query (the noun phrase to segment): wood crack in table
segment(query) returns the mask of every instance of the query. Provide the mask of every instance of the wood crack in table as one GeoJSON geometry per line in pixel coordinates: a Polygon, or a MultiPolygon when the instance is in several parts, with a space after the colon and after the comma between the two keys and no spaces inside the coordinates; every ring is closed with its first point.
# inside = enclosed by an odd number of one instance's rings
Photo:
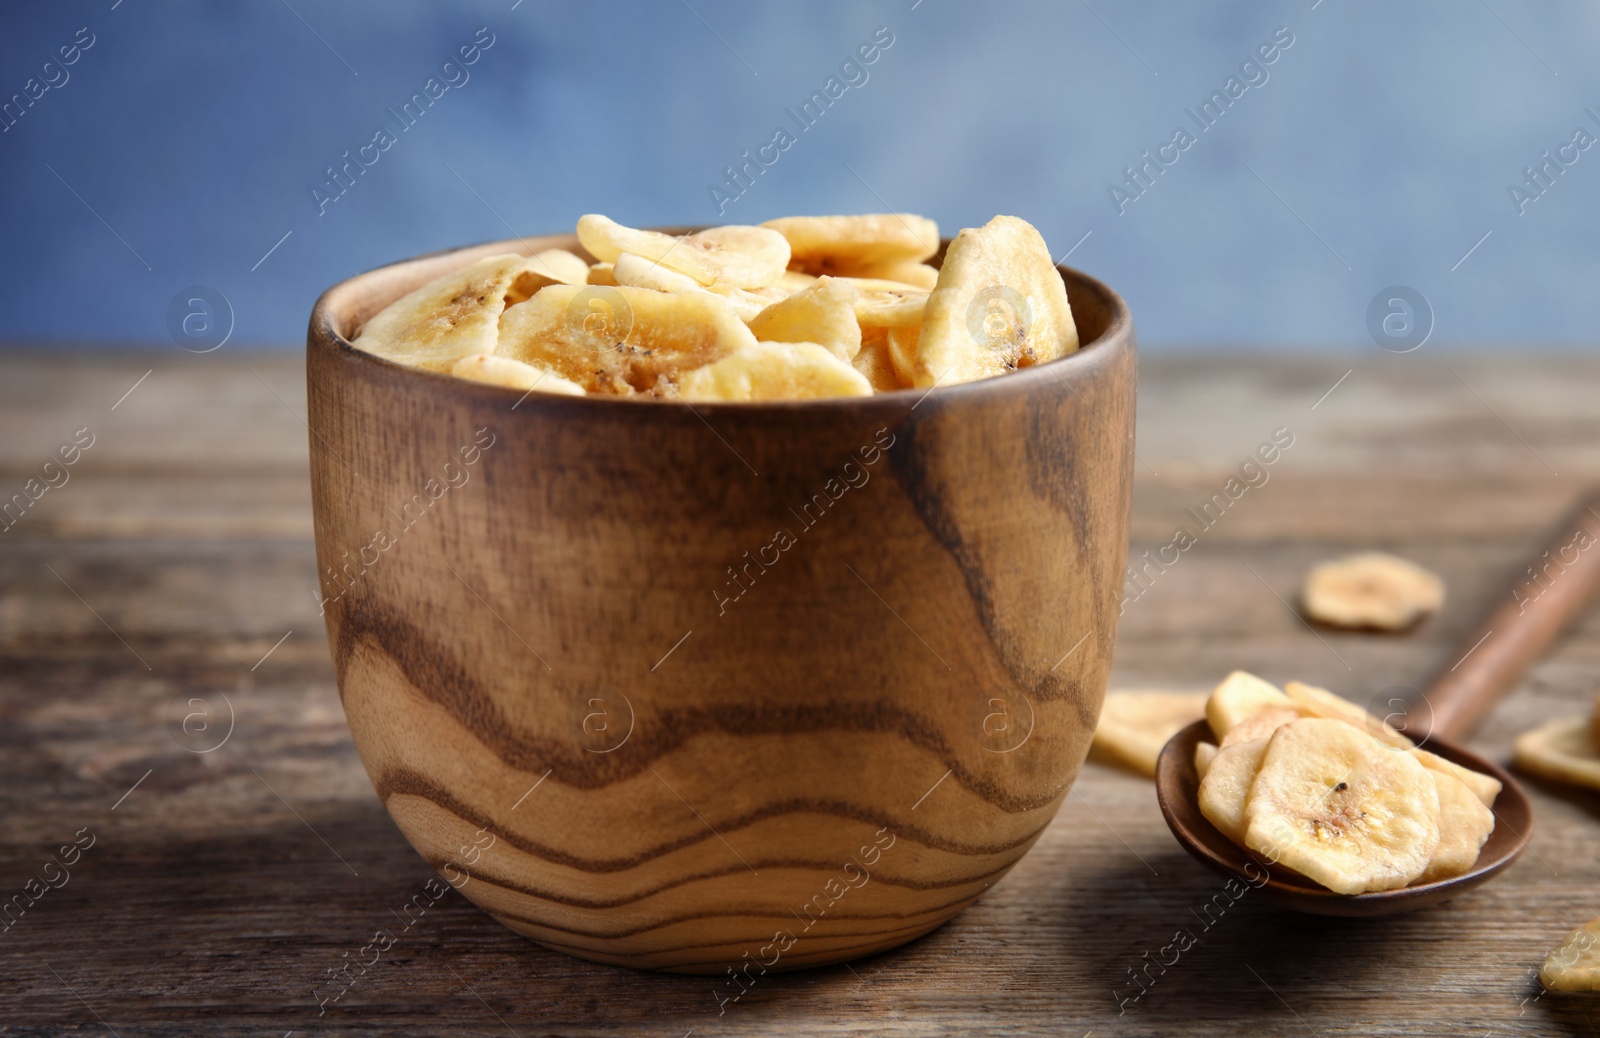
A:
{"type": "MultiPolygon", "coordinates": [[[[719,1014],[714,980],[619,971],[548,952],[504,929],[455,894],[428,895],[431,872],[402,839],[372,792],[345,729],[314,594],[302,366],[297,352],[188,354],[67,350],[9,353],[0,363],[0,501],[23,492],[0,539],[0,907],[0,1033],[158,1035],[687,1034],[1503,1034],[1600,1033],[1600,1000],[1542,996],[1532,971],[1569,928],[1600,914],[1600,797],[1529,780],[1539,826],[1532,851],[1500,880],[1432,911],[1377,920],[1305,919],[1238,897],[1184,855],[1163,825],[1149,781],[1091,763],[1039,844],[1008,877],[952,923],[899,951],[842,967],[761,978],[719,1014]],[[64,471],[43,466],[75,438],[93,440],[64,471]]],[[[1196,545],[1148,572],[1124,614],[1113,686],[1203,688],[1234,667],[1322,684],[1361,700],[1424,680],[1582,489],[1600,480],[1600,358],[1515,349],[1464,355],[1242,354],[1144,359],[1132,555],[1157,557],[1181,523],[1196,528],[1196,545]],[[1442,573],[1451,588],[1444,612],[1406,637],[1310,633],[1285,606],[1306,566],[1333,553],[1366,546],[1398,551],[1442,573]],[[1244,493],[1226,495],[1225,481],[1278,428],[1294,442],[1244,493]],[[1210,524],[1189,514],[1225,492],[1210,524]]],[[[1518,731],[1589,707],[1600,680],[1600,617],[1588,616],[1488,719],[1470,746],[1503,761],[1518,731]]]]}

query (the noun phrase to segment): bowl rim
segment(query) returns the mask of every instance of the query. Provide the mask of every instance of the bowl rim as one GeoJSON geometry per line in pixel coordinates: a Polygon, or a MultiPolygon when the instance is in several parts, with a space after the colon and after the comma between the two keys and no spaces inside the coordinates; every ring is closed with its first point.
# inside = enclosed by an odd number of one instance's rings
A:
{"type": "MultiPolygon", "coordinates": [[[[876,392],[869,396],[793,400],[689,402],[678,400],[587,394],[583,397],[527,391],[468,380],[392,361],[358,348],[337,329],[338,310],[347,295],[393,275],[454,256],[464,257],[461,265],[501,252],[528,255],[546,248],[581,249],[575,233],[556,233],[494,240],[430,251],[365,270],[325,288],[314,303],[308,325],[308,361],[313,350],[323,350],[344,361],[379,371],[405,372],[405,377],[435,380],[460,392],[482,392],[508,399],[519,396],[518,404],[532,404],[531,410],[608,407],[624,407],[644,413],[680,414],[685,412],[750,415],[824,411],[866,411],[909,403],[913,411],[926,400],[957,402],[1003,394],[1019,394],[1083,376],[1121,350],[1134,346],[1132,315],[1123,297],[1104,282],[1076,268],[1054,264],[1059,274],[1099,298],[1110,318],[1100,334],[1065,357],[985,379],[949,385],[876,392]]],[[[680,236],[703,228],[696,225],[647,228],[680,236]]],[[[940,255],[952,239],[942,237],[940,255]]]]}

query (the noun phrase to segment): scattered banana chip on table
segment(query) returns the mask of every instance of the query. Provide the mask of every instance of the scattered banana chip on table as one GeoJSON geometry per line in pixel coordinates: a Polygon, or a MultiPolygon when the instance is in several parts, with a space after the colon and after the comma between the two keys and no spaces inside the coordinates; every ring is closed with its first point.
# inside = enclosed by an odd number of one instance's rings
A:
{"type": "Polygon", "coordinates": [[[1540,979],[1545,988],[1553,991],[1574,992],[1600,992],[1600,918],[1570,932],[1561,945],[1547,955],[1540,970],[1540,979]]]}
{"type": "Polygon", "coordinates": [[[1439,881],[1470,871],[1496,823],[1491,807],[1502,786],[1497,779],[1463,767],[1412,744],[1408,738],[1362,708],[1324,689],[1291,681],[1284,689],[1238,670],[1225,678],[1206,701],[1205,716],[1220,743],[1199,742],[1195,754],[1200,812],[1225,836],[1273,864],[1294,871],[1337,893],[1353,894],[1439,881]]]}
{"type": "Polygon", "coordinates": [[[1600,789],[1600,747],[1596,743],[1589,718],[1572,717],[1553,721],[1523,734],[1515,740],[1514,759],[1518,766],[1536,775],[1557,781],[1600,789]]]}
{"type": "Polygon", "coordinates": [[[1328,625],[1353,629],[1403,630],[1442,607],[1445,589],[1442,579],[1411,561],[1384,552],[1364,552],[1318,564],[1307,573],[1302,590],[1302,605],[1309,618],[1328,625]]]}
{"type": "Polygon", "coordinates": [[[982,228],[963,230],[939,266],[930,264],[941,247],[938,226],[923,216],[892,214],[782,218],[759,226],[727,225],[679,235],[625,226],[600,214],[586,214],[576,224],[580,248],[491,256],[421,286],[368,319],[351,345],[389,360],[478,382],[531,392],[717,402],[858,396],[976,380],[1065,356],[1079,347],[1063,281],[1036,229],[1016,217],[997,217],[982,228]],[[829,352],[837,365],[816,360],[813,347],[829,352]],[[756,340],[789,349],[752,349],[756,340]]]}
{"type": "Polygon", "coordinates": [[[1107,693],[1093,740],[1093,749],[1100,755],[1108,757],[1149,777],[1155,776],[1156,761],[1162,747],[1180,729],[1203,718],[1206,695],[1200,692],[1140,691],[1113,691],[1107,693]]]}

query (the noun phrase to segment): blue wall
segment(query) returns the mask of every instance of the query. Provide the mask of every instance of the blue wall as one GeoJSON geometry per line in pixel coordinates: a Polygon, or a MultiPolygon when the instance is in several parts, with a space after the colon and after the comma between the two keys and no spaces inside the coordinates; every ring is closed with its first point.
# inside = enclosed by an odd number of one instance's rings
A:
{"type": "Polygon", "coordinates": [[[1487,341],[1591,344],[1600,312],[1600,147],[1578,152],[1544,194],[1519,205],[1507,189],[1582,128],[1600,138],[1600,5],[1582,0],[1159,2],[1115,0],[786,4],[703,0],[559,5],[542,0],[450,4],[102,1],[7,6],[0,38],[0,97],[48,87],[0,137],[0,339],[168,341],[167,305],[186,285],[214,286],[235,310],[234,342],[295,343],[316,293],[332,281],[392,259],[457,243],[566,228],[588,210],[636,224],[751,222],[790,213],[910,210],[934,216],[948,233],[1005,211],[1037,223],[1058,255],[1082,239],[1069,262],[1105,278],[1131,299],[1147,346],[1366,344],[1373,294],[1395,283],[1417,288],[1436,314],[1431,347],[1487,341]],[[720,216],[711,196],[724,168],[787,126],[798,139],[720,216]],[[484,27],[491,42],[408,131],[390,115],[484,27]],[[1195,139],[1133,202],[1114,201],[1109,188],[1182,127],[1195,139]],[[383,128],[396,139],[338,200],[319,205],[312,187],[383,128]],[[854,82],[815,125],[801,132],[786,113],[836,75],[854,82]],[[1246,89],[1206,131],[1188,114],[1235,75],[1246,89]],[[893,40],[869,66],[839,69],[881,26],[893,40]],[[1281,26],[1294,41],[1268,64],[1239,69],[1281,26]]]}

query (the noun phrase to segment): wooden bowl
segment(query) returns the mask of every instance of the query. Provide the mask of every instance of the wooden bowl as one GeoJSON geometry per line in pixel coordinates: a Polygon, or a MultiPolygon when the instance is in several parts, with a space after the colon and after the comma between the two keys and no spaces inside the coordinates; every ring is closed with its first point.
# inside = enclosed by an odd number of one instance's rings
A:
{"type": "Polygon", "coordinates": [[[745,974],[839,962],[895,947],[947,921],[1008,872],[1048,825],[1084,761],[1103,696],[1121,601],[1129,516],[1135,389],[1134,334],[1124,301],[1097,280],[1061,269],[1085,347],[1071,357],[984,382],[839,400],[715,405],[526,394],[406,368],[353,349],[346,339],[375,311],[423,282],[491,253],[579,247],[571,234],[477,246],[391,265],[331,287],[315,305],[308,334],[309,424],[317,552],[326,623],[349,727],[371,780],[402,833],[448,882],[507,926],[544,945],[595,961],[671,971],[745,974]]]}

